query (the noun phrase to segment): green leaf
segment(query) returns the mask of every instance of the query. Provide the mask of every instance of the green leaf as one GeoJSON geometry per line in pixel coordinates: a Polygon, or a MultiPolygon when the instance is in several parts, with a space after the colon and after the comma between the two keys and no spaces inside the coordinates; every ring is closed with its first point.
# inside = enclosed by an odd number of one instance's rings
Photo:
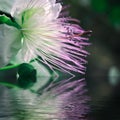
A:
{"type": "Polygon", "coordinates": [[[26,63],[21,64],[18,68],[18,73],[19,77],[18,78],[18,82],[19,86],[25,89],[30,87],[34,85],[34,84],[37,80],[37,75],[36,77],[37,72],[35,68],[30,64],[26,63]]]}
{"type": "Polygon", "coordinates": [[[21,28],[20,25],[18,25],[15,21],[13,22],[10,18],[5,15],[0,15],[0,24],[6,24],[10,26],[17,27],[15,28],[20,29],[21,28]]]}

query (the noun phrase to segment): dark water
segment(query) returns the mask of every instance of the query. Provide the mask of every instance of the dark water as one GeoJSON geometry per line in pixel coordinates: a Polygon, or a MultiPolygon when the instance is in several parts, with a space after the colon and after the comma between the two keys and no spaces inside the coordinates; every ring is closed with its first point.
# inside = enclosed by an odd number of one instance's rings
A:
{"type": "Polygon", "coordinates": [[[13,73],[12,75],[12,71],[9,71],[6,75],[6,72],[4,75],[0,74],[4,79],[4,80],[5,81],[1,80],[0,85],[0,120],[87,120],[87,116],[89,109],[88,103],[89,99],[89,98],[86,93],[86,86],[85,88],[86,83],[85,80],[79,77],[75,78],[66,77],[68,78],[62,77],[55,78],[57,77],[41,77],[37,78],[37,81],[31,84],[31,82],[29,81],[22,83],[21,84],[17,82],[13,73]],[[4,76],[8,76],[7,77],[3,77],[4,76]]]}
{"type": "MultiPolygon", "coordinates": [[[[104,82],[101,81],[101,84],[96,82],[92,84],[92,88],[90,84],[91,83],[90,79],[84,79],[80,76],[73,77],[62,74],[61,73],[59,77],[52,75],[54,76],[48,77],[43,77],[39,76],[36,81],[28,80],[29,79],[18,81],[16,78],[16,69],[12,69],[14,70],[8,70],[0,72],[0,120],[120,120],[120,93],[119,95],[120,88],[120,84],[115,85],[117,86],[112,87],[103,79],[104,82]]],[[[99,78],[98,76],[97,79],[99,78]]]]}

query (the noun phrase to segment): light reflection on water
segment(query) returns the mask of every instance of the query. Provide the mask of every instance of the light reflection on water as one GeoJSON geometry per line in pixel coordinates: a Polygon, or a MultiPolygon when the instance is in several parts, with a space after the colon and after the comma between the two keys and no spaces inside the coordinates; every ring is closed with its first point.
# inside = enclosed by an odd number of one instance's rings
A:
{"type": "Polygon", "coordinates": [[[27,89],[18,88],[18,86],[14,81],[14,85],[10,88],[11,83],[5,84],[3,86],[1,82],[0,89],[0,120],[86,120],[86,114],[89,110],[89,108],[87,104],[86,104],[88,100],[88,96],[84,93],[86,93],[85,84],[85,80],[83,79],[68,79],[62,78],[62,80],[52,78],[42,77],[43,78],[39,78],[39,79],[31,88],[27,89]]]}

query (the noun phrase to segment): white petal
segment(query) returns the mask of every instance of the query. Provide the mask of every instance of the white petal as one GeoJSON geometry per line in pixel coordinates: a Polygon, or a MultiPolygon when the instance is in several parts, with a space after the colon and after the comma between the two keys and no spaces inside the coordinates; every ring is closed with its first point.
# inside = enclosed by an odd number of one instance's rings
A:
{"type": "Polygon", "coordinates": [[[56,0],[50,0],[48,1],[52,4],[55,4],[56,2],[56,0]]]}
{"type": "MultiPolygon", "coordinates": [[[[14,3],[11,14],[18,19],[20,19],[21,14],[23,11],[35,9],[40,9],[41,12],[41,9],[44,9],[45,10],[47,15],[45,16],[48,16],[52,14],[51,18],[52,17],[54,17],[56,19],[58,17],[62,7],[61,4],[57,3],[56,5],[56,0],[25,0],[27,1],[22,0],[18,0],[14,3]]],[[[35,12],[39,12],[39,10],[37,11],[35,12]]]]}
{"type": "Polygon", "coordinates": [[[1,25],[0,26],[0,67],[2,67],[7,64],[8,64],[12,57],[16,55],[16,54],[19,50],[21,46],[20,47],[21,43],[21,37],[20,30],[19,32],[16,28],[8,26],[8,25],[3,24],[1,25]]]}
{"type": "Polygon", "coordinates": [[[26,10],[36,8],[41,8],[39,9],[44,8],[46,9],[50,8],[51,4],[49,1],[50,0],[17,0],[13,5],[12,11],[12,15],[15,16],[16,16],[16,13],[18,15],[19,14],[26,10]]]}
{"type": "Polygon", "coordinates": [[[51,5],[51,9],[50,7],[46,12],[45,16],[43,17],[47,18],[44,20],[47,22],[48,21],[52,21],[57,19],[58,18],[61,11],[62,7],[60,3],[58,3],[56,4],[52,6],[51,5]]]}
{"type": "Polygon", "coordinates": [[[14,2],[16,1],[14,0],[0,0],[0,10],[10,13],[14,2]]]}
{"type": "Polygon", "coordinates": [[[62,9],[62,7],[60,3],[58,3],[54,5],[52,9],[53,15],[54,20],[55,19],[58,18],[60,13],[62,9]]]}

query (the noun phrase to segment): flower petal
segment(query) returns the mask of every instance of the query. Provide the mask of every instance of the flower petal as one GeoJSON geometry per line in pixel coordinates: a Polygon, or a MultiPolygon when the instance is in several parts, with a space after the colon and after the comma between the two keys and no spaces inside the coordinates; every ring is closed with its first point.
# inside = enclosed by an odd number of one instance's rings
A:
{"type": "Polygon", "coordinates": [[[0,67],[2,67],[7,64],[8,64],[11,58],[16,55],[16,54],[19,50],[21,46],[21,39],[20,30],[19,32],[16,28],[8,26],[8,25],[3,24],[1,25],[0,26],[0,67]]]}
{"type": "Polygon", "coordinates": [[[58,4],[53,5],[48,11],[46,15],[47,19],[47,21],[52,20],[54,20],[58,18],[61,11],[62,7],[60,3],[56,3],[58,4]]]}
{"type": "Polygon", "coordinates": [[[52,4],[55,4],[56,2],[56,0],[50,0],[48,1],[52,4]]]}
{"type": "Polygon", "coordinates": [[[0,10],[2,10],[2,11],[10,13],[12,8],[13,4],[16,0],[0,0],[0,10]]]}
{"type": "Polygon", "coordinates": [[[27,1],[23,0],[17,0],[13,5],[12,11],[12,15],[15,16],[16,16],[16,14],[22,13],[22,12],[27,10],[30,9],[39,8],[43,8],[47,9],[50,8],[51,4],[49,0],[25,0],[27,1]]]}
{"type": "Polygon", "coordinates": [[[40,1],[36,0],[25,0],[27,1],[21,0],[17,0],[14,4],[11,12],[12,16],[16,18],[18,21],[19,19],[19,23],[20,23],[20,19],[21,19],[24,12],[28,13],[29,12],[30,14],[30,11],[36,11],[36,13],[40,15],[42,16],[40,17],[45,16],[40,14],[42,13],[40,12],[43,12],[43,15],[44,13],[46,18],[47,16],[47,20],[55,19],[59,16],[60,10],[61,12],[62,7],[60,3],[56,3],[55,4],[56,0],[51,0],[53,1],[47,0],[38,0],[40,1]]]}

